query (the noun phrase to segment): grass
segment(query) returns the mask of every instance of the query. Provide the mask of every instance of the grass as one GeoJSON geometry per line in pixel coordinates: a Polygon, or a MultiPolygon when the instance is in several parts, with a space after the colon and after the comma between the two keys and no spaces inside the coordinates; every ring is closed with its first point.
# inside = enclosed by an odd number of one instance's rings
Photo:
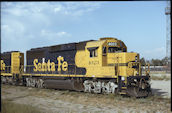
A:
{"type": "Polygon", "coordinates": [[[170,76],[164,75],[159,76],[151,75],[151,79],[154,80],[166,80],[166,81],[171,79],[170,76]]]}
{"type": "MultiPolygon", "coordinates": [[[[150,113],[158,111],[156,110],[167,112],[170,104],[171,102],[169,98],[167,99],[165,99],[161,97],[156,95],[150,96],[146,98],[141,98],[137,99],[133,97],[129,97],[113,94],[95,94],[89,93],[79,92],[64,90],[44,89],[30,88],[29,90],[25,87],[18,86],[16,87],[17,91],[21,88],[21,89],[26,88],[26,91],[28,91],[28,95],[31,96],[44,98],[49,99],[60,100],[65,102],[65,101],[73,103],[82,104],[86,106],[88,105],[91,106],[95,106],[101,108],[102,106],[106,106],[110,108],[118,107],[122,109],[124,108],[120,106],[124,106],[127,108],[131,108],[131,112],[137,113],[138,110],[139,112],[138,108],[141,108],[141,110],[149,109],[147,112],[151,111],[150,112],[150,113]],[[159,106],[162,106],[160,109],[159,106]]],[[[36,108],[32,106],[17,104],[13,103],[11,99],[7,99],[4,101],[3,99],[2,104],[2,109],[4,109],[4,106],[8,106],[6,108],[6,110],[10,110],[8,108],[12,109],[11,112],[1,112],[3,113],[40,113],[40,111],[36,108]],[[19,112],[17,110],[19,109],[21,111],[19,112]],[[11,104],[13,105],[8,105],[11,104]],[[15,107],[10,107],[13,106],[15,107]],[[21,109],[18,108],[23,108],[21,109]],[[17,111],[17,112],[13,112],[16,111],[17,111]]],[[[70,113],[75,112],[72,108],[71,110],[65,112],[69,112],[70,113]]],[[[6,89],[5,85],[4,84],[3,89],[6,89]]],[[[123,112],[119,110],[118,113],[123,112]]],[[[11,88],[14,88],[13,85],[11,88]]],[[[10,88],[11,87],[7,86],[8,87],[10,88]]]]}
{"type": "MultiPolygon", "coordinates": [[[[152,80],[166,80],[166,81],[171,79],[168,72],[167,74],[166,71],[150,71],[150,75],[152,80]],[[158,74],[157,76],[155,75],[158,74]],[[159,76],[160,75],[162,76],[159,76]]],[[[145,74],[145,71],[143,71],[142,74],[145,74]]]]}
{"type": "Polygon", "coordinates": [[[2,100],[2,104],[1,108],[2,106],[1,111],[2,109],[1,113],[42,113],[38,110],[39,109],[30,105],[19,104],[6,100],[2,100]]]}
{"type": "MultiPolygon", "coordinates": [[[[169,74],[165,71],[150,71],[150,74],[169,74]]],[[[142,71],[143,74],[145,74],[145,71],[142,71]]]]}

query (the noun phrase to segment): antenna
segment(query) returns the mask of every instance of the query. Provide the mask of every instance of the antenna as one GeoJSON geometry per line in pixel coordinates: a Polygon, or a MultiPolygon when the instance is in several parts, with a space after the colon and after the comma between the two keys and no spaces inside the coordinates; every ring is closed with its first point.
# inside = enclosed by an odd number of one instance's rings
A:
{"type": "Polygon", "coordinates": [[[170,13],[171,15],[171,8],[170,4],[171,0],[167,0],[167,4],[165,9],[166,21],[166,51],[167,63],[167,67],[169,67],[171,63],[171,59],[170,61],[171,57],[171,53],[170,55],[171,51],[171,46],[170,48],[171,44],[171,18],[170,20],[171,16],[170,13]]]}

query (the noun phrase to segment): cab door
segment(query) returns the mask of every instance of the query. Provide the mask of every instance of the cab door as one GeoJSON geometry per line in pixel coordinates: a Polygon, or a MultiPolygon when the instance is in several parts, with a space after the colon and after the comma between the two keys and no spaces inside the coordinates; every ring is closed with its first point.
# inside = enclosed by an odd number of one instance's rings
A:
{"type": "Polygon", "coordinates": [[[93,77],[95,77],[101,73],[100,70],[101,62],[100,61],[100,57],[101,57],[99,53],[99,47],[88,47],[86,51],[87,51],[86,60],[87,58],[87,75],[93,77]]]}

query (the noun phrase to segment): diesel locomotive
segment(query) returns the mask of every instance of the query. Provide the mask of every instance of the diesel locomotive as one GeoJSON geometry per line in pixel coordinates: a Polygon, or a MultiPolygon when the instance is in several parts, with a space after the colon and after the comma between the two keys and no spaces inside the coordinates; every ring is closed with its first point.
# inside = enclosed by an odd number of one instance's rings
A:
{"type": "Polygon", "coordinates": [[[134,52],[127,52],[127,48],[123,41],[110,37],[105,37],[98,40],[91,40],[80,42],[64,44],[31,49],[26,52],[26,65],[24,65],[24,53],[17,51],[5,52],[1,54],[1,82],[10,84],[19,85],[24,85],[30,87],[46,88],[63,89],[81,91],[85,92],[100,93],[114,93],[131,96],[138,97],[147,97],[151,91],[150,83],[149,69],[149,65],[146,71],[145,75],[142,75],[139,54],[134,52]]]}

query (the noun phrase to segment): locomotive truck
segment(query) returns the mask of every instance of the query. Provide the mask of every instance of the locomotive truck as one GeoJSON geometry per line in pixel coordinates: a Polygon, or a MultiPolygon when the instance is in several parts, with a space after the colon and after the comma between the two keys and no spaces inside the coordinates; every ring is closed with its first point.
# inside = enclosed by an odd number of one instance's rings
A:
{"type": "Polygon", "coordinates": [[[138,97],[147,97],[151,91],[150,83],[149,69],[149,65],[144,76],[142,75],[139,54],[134,52],[127,52],[127,48],[123,41],[110,37],[105,37],[98,40],[91,40],[80,42],[70,43],[44,47],[38,48],[33,48],[27,51],[26,52],[26,65],[24,65],[24,53],[17,51],[5,52],[1,54],[1,82],[4,83],[16,85],[22,85],[30,87],[46,88],[63,89],[79,91],[97,93],[114,93],[131,96],[138,97]]]}

